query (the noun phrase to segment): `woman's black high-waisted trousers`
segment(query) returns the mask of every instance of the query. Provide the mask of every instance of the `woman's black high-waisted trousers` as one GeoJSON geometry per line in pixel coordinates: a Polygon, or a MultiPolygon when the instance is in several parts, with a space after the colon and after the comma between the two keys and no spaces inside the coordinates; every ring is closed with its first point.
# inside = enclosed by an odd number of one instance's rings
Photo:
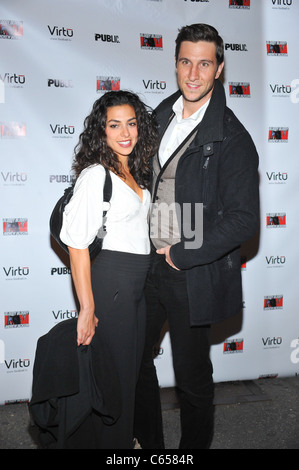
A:
{"type": "Polygon", "coordinates": [[[120,383],[121,412],[117,421],[112,424],[105,424],[99,415],[92,413],[69,441],[69,447],[74,448],[128,449],[133,448],[133,432],[135,391],[144,345],[146,317],[144,294],[144,285],[150,262],[150,256],[106,250],[102,250],[92,266],[92,286],[95,303],[95,313],[99,320],[95,335],[99,338],[103,338],[109,348],[113,363],[110,367],[115,367],[120,383]]]}

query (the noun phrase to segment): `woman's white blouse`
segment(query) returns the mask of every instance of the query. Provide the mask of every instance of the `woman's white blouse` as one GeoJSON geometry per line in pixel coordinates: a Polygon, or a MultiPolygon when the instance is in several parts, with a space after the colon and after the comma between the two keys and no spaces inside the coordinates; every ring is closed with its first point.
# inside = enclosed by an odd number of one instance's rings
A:
{"type": "Polygon", "coordinates": [[[103,202],[103,190],[105,179],[105,171],[102,165],[94,165],[83,170],[76,181],[73,196],[65,208],[63,216],[63,222],[60,236],[62,241],[68,246],[78,249],[83,249],[88,247],[96,237],[102,225],[103,211],[108,209],[105,222],[106,232],[103,242],[103,249],[139,254],[149,254],[150,248],[147,219],[150,202],[150,194],[148,190],[143,190],[143,200],[122,180],[112,172],[110,172],[112,183],[112,195],[110,203],[103,202]]]}

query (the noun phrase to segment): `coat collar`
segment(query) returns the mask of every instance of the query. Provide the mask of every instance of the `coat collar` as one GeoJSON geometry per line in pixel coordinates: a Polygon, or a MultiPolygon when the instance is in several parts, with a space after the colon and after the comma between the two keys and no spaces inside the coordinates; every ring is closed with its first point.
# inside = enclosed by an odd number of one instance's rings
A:
{"type": "MultiPolygon", "coordinates": [[[[223,139],[223,120],[226,103],[224,88],[218,78],[215,82],[214,88],[209,105],[202,121],[198,126],[199,130],[196,137],[191,145],[191,147],[203,146],[213,142],[222,141],[223,139]]],[[[161,103],[156,110],[161,133],[162,136],[167,126],[173,115],[172,106],[182,93],[179,90],[161,103]]]]}

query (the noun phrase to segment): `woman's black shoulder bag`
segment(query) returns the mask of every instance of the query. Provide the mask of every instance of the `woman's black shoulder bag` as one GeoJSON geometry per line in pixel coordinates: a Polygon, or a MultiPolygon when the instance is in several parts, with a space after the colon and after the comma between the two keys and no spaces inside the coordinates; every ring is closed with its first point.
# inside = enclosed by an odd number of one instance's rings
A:
{"type": "MultiPolygon", "coordinates": [[[[74,189],[74,185],[65,189],[64,195],[59,199],[54,208],[51,215],[50,220],[50,231],[51,235],[64,251],[68,252],[68,247],[64,244],[60,238],[60,232],[62,227],[63,215],[64,210],[66,206],[70,200],[73,194],[74,189]]],[[[103,237],[106,230],[104,224],[107,211],[103,211],[103,225],[101,228],[101,236],[98,234],[93,242],[89,245],[89,249],[90,259],[93,260],[101,250],[103,237]]],[[[112,183],[110,174],[108,169],[105,168],[106,174],[104,187],[103,192],[103,198],[104,202],[109,202],[111,198],[112,192],[112,183]]]]}

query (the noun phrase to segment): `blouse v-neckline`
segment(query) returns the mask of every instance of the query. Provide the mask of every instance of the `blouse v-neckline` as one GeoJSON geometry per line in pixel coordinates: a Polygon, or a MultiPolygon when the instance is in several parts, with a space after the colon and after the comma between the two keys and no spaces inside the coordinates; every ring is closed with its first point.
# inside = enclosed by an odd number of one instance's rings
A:
{"type": "Polygon", "coordinates": [[[140,187],[142,194],[142,199],[139,195],[132,187],[121,178],[115,173],[114,172],[110,170],[111,173],[119,179],[117,180],[119,180],[137,196],[141,203],[143,204],[144,200],[144,190],[141,188],[140,187]]]}

